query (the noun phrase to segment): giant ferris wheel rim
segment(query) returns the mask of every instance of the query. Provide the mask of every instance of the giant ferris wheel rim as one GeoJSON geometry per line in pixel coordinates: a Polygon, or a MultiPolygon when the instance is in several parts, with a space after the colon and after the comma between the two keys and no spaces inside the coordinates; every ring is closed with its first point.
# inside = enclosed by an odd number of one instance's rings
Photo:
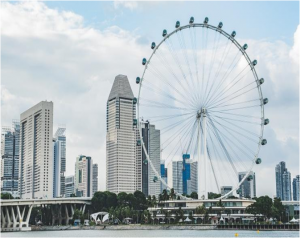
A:
{"type": "MultiPolygon", "coordinates": [[[[234,37],[226,32],[222,28],[211,25],[207,23],[190,23],[186,25],[184,25],[174,29],[171,33],[167,33],[159,43],[159,44],[155,46],[151,55],[145,64],[142,76],[140,79],[137,104],[137,114],[139,135],[141,139],[142,148],[148,160],[150,165],[162,183],[170,189],[170,188],[161,177],[152,164],[151,159],[150,161],[149,155],[145,147],[142,135],[141,124],[139,112],[140,112],[140,106],[139,104],[140,100],[141,90],[145,74],[147,70],[148,64],[150,64],[152,58],[161,45],[169,38],[176,33],[180,31],[185,30],[192,28],[205,28],[216,31],[223,35],[225,37],[232,42],[245,58],[249,65],[253,74],[257,87],[260,100],[261,114],[261,125],[259,141],[257,150],[250,167],[243,178],[236,187],[235,187],[229,192],[220,197],[219,200],[227,197],[239,188],[242,183],[246,180],[255,165],[255,161],[258,157],[259,152],[261,147],[261,140],[263,139],[264,125],[264,120],[265,118],[264,113],[264,109],[263,96],[261,86],[255,67],[248,54],[234,37]]],[[[184,198],[187,199],[190,199],[178,193],[175,193],[184,198]]]]}

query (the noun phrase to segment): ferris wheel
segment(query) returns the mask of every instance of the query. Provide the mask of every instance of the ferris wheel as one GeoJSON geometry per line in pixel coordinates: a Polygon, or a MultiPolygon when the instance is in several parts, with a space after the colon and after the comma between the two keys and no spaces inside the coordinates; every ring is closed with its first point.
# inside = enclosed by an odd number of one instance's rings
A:
{"type": "MultiPolygon", "coordinates": [[[[261,87],[264,82],[263,78],[258,77],[255,68],[258,62],[250,59],[247,53],[248,44],[240,45],[235,38],[236,32],[229,34],[224,31],[222,21],[216,26],[208,24],[209,18],[205,18],[203,23],[195,23],[192,16],[187,25],[181,26],[178,20],[175,25],[175,29],[169,33],[163,29],[161,42],[151,44],[152,53],[148,59],[144,58],[142,62],[144,69],[142,76],[136,78],[136,83],[140,86],[137,101],[137,114],[140,136],[142,138],[141,118],[146,119],[160,131],[161,155],[166,164],[181,160],[184,154],[189,154],[189,163],[196,163],[197,173],[197,184],[198,198],[208,199],[208,192],[220,193],[221,186],[230,186],[231,190],[220,198],[224,198],[235,193],[240,194],[240,186],[246,179],[249,181],[253,180],[252,172],[254,165],[260,165],[262,161],[258,156],[261,145],[266,145],[267,141],[263,136],[263,129],[270,121],[264,117],[264,105],[268,103],[268,99],[263,97],[261,87]],[[241,172],[244,177],[238,177],[241,172]]],[[[153,165],[145,146],[143,139],[140,140],[148,162],[156,175],[153,181],[160,179],[163,184],[167,185],[153,165]]]]}

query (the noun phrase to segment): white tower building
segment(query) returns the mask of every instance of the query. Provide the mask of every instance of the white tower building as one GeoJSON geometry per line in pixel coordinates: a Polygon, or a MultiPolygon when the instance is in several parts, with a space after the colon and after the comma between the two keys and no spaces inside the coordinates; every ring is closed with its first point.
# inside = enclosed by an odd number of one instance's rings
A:
{"type": "Polygon", "coordinates": [[[21,114],[20,119],[20,145],[19,180],[20,178],[19,186],[20,198],[52,198],[53,194],[53,151],[52,147],[53,131],[53,102],[42,101],[36,105],[21,114]]]}
{"type": "Polygon", "coordinates": [[[132,193],[137,189],[136,180],[136,126],[133,125],[133,119],[135,119],[136,109],[136,100],[132,92],[127,76],[119,75],[115,78],[107,103],[107,118],[106,151],[106,187],[108,191],[116,193],[123,192],[132,193]]]}

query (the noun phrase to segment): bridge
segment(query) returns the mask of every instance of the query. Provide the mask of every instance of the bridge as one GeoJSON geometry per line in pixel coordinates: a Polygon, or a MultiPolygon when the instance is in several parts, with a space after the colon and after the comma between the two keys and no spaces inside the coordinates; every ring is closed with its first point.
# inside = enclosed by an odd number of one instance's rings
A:
{"type": "Polygon", "coordinates": [[[51,216],[52,220],[52,225],[59,224],[57,225],[68,224],[73,217],[75,209],[79,209],[83,213],[84,213],[86,206],[91,204],[91,198],[85,197],[73,197],[71,198],[63,198],[41,199],[17,199],[1,200],[1,230],[30,230],[29,221],[31,214],[33,206],[40,206],[43,210],[51,216]]]}

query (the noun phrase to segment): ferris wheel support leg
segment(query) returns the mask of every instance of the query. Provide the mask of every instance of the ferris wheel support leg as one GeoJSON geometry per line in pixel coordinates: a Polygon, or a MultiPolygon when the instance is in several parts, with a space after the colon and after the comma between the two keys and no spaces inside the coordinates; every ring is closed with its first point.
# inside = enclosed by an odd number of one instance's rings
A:
{"type": "Polygon", "coordinates": [[[203,119],[203,146],[204,150],[203,152],[204,175],[204,180],[205,178],[204,185],[204,199],[206,199],[208,198],[207,189],[207,175],[206,177],[207,171],[206,172],[207,168],[207,156],[206,139],[206,115],[205,110],[204,108],[203,119]]]}
{"type": "Polygon", "coordinates": [[[200,122],[200,118],[196,119],[198,120],[198,139],[197,144],[198,142],[198,149],[197,151],[198,155],[198,159],[197,157],[198,161],[197,164],[198,170],[197,174],[198,180],[198,199],[201,199],[202,190],[201,183],[202,182],[201,179],[201,150],[200,152],[201,146],[201,137],[200,139],[201,133],[200,122]]]}

